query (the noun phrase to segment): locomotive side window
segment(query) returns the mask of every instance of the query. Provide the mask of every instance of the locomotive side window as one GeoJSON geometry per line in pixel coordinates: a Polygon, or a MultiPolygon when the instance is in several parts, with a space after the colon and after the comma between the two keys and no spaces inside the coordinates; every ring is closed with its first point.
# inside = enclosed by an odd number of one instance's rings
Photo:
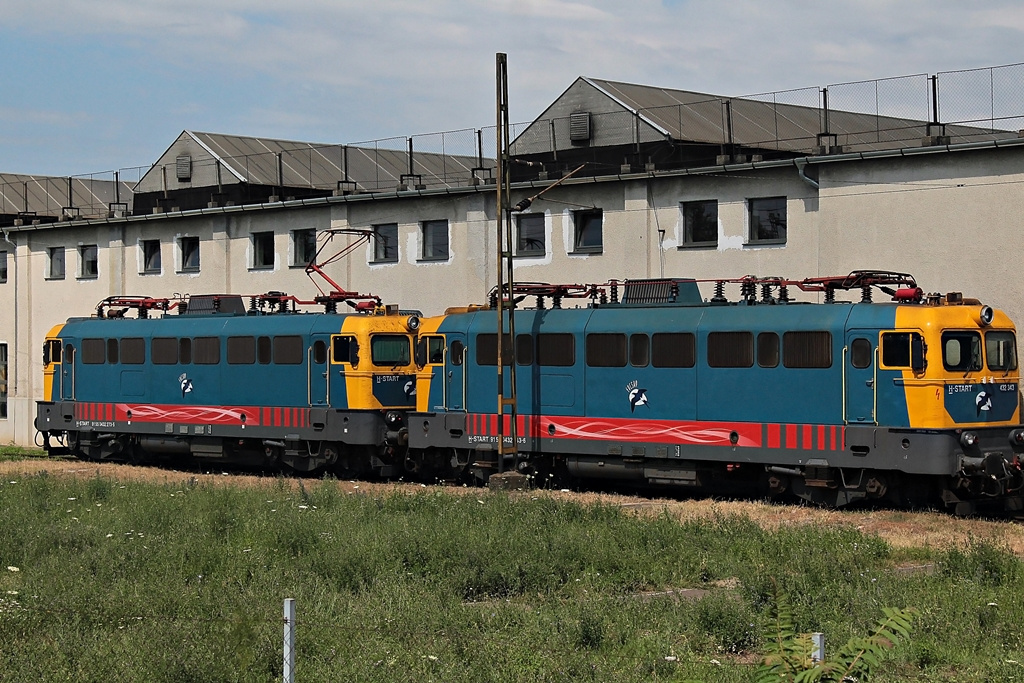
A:
{"type": "Polygon", "coordinates": [[[142,338],[125,338],[120,341],[120,347],[121,363],[128,364],[144,364],[146,356],[145,353],[145,340],[142,338]]]}
{"type": "Polygon", "coordinates": [[[248,336],[227,337],[227,360],[228,364],[251,364],[255,363],[255,341],[254,337],[248,336]]]}
{"type": "Polygon", "coordinates": [[[82,360],[83,364],[101,364],[105,362],[106,356],[106,345],[105,340],[88,338],[82,340],[81,349],[82,347],[82,360]]]}
{"type": "Polygon", "coordinates": [[[858,338],[853,340],[851,347],[851,363],[854,368],[863,369],[870,367],[872,360],[872,351],[871,342],[865,338],[858,338]]]}
{"type": "Polygon", "coordinates": [[[650,338],[645,334],[631,334],[629,341],[629,345],[630,365],[634,367],[645,367],[649,364],[650,352],[650,338]]]}
{"type": "Polygon", "coordinates": [[[411,362],[410,346],[409,337],[404,335],[391,335],[384,334],[371,336],[371,361],[374,365],[392,367],[407,365],[411,362]]]}
{"type": "Polygon", "coordinates": [[[220,337],[198,337],[194,339],[193,348],[194,353],[193,362],[198,365],[215,365],[220,363],[220,337]]]}
{"type": "Polygon", "coordinates": [[[179,362],[182,364],[190,364],[192,361],[192,342],[191,338],[181,338],[178,343],[179,349],[179,362]]]}
{"type": "Polygon", "coordinates": [[[358,352],[358,342],[353,336],[334,336],[332,339],[332,362],[337,363],[349,363],[354,366],[357,366],[359,361],[358,352]]]}
{"type": "MultiPolygon", "coordinates": [[[[476,361],[478,365],[485,366],[497,366],[497,334],[479,334],[476,338],[476,361]]],[[[503,334],[504,348],[508,349],[511,344],[511,339],[509,334],[503,334]]],[[[503,359],[505,365],[510,365],[509,354],[505,353],[503,359]]]]}
{"type": "Polygon", "coordinates": [[[533,364],[534,356],[534,341],[532,335],[528,334],[519,334],[516,338],[516,361],[517,365],[526,366],[533,364]]]}
{"type": "Polygon", "coordinates": [[[625,367],[627,359],[627,339],[625,334],[609,333],[591,333],[586,336],[586,364],[591,367],[625,367]]]}
{"type": "Polygon", "coordinates": [[[1009,371],[1016,370],[1018,366],[1015,335],[1011,332],[1005,331],[992,331],[985,334],[986,356],[989,370],[996,371],[1009,371]]]}
{"type": "Polygon", "coordinates": [[[451,345],[450,350],[450,356],[452,365],[458,366],[462,364],[465,347],[463,343],[459,340],[454,340],[451,345]]]}
{"type": "Polygon", "coordinates": [[[778,334],[771,332],[764,332],[757,335],[757,358],[759,367],[766,368],[773,368],[778,366],[779,362],[779,339],[778,334]]]}
{"type": "Polygon", "coordinates": [[[882,364],[889,367],[910,367],[910,333],[884,333],[882,336],[882,364]]]}
{"type": "Polygon", "coordinates": [[[151,356],[153,364],[158,365],[175,365],[178,361],[178,356],[179,342],[177,338],[153,338],[151,342],[151,356]]]}
{"type": "Polygon", "coordinates": [[[828,368],[832,366],[832,334],[827,331],[798,331],[796,332],[786,332],[783,337],[783,365],[787,368],[828,368]]]}
{"type": "Polygon", "coordinates": [[[119,357],[119,348],[118,339],[106,339],[106,347],[107,363],[112,364],[117,364],[119,357]]]}
{"type": "MultiPolygon", "coordinates": [[[[318,365],[323,365],[327,359],[327,352],[326,343],[321,340],[317,340],[313,346],[313,362],[318,365]]],[[[300,350],[300,359],[301,357],[301,348],[300,350]]]]}
{"type": "Polygon", "coordinates": [[[749,332],[713,332],[708,335],[707,363],[710,367],[723,368],[748,368],[753,366],[753,335],[749,332]]]}
{"type": "Polygon", "coordinates": [[[270,364],[272,360],[272,346],[270,337],[264,336],[257,337],[257,362],[262,365],[270,364]]]}
{"type": "MultiPolygon", "coordinates": [[[[274,336],[273,341],[273,360],[274,364],[291,365],[302,364],[304,343],[301,336],[295,335],[286,336],[274,336]]],[[[319,364],[326,362],[326,345],[322,341],[314,345],[314,360],[319,364]],[[320,344],[318,353],[317,344],[320,344]]]]}
{"type": "Polygon", "coordinates": [[[971,331],[947,331],[942,333],[943,366],[947,371],[956,372],[965,372],[982,370],[982,360],[981,337],[979,333],[971,331]]]}
{"type": "Polygon", "coordinates": [[[676,368],[687,368],[695,366],[695,336],[691,333],[654,333],[651,339],[651,365],[655,367],[676,368]]]}
{"type": "Polygon", "coordinates": [[[538,365],[562,367],[572,366],[575,362],[575,347],[573,335],[566,333],[537,334],[536,360],[538,365]]]}

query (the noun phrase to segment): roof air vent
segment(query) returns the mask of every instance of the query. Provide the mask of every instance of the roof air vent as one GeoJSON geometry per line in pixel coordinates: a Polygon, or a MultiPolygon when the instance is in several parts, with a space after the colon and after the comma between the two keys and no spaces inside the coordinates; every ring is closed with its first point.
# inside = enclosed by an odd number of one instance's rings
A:
{"type": "Polygon", "coordinates": [[[569,118],[570,140],[575,143],[582,142],[588,142],[591,138],[591,117],[589,112],[578,112],[571,113],[569,118]]]}

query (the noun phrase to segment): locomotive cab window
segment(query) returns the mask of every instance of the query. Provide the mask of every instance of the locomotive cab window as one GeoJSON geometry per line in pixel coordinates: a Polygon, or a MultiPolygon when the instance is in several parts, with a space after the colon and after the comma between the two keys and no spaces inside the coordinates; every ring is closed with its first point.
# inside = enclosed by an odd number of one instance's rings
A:
{"type": "Polygon", "coordinates": [[[339,335],[332,337],[332,363],[348,363],[354,367],[358,365],[359,361],[359,347],[358,342],[355,337],[339,335]]]}
{"type": "Polygon", "coordinates": [[[48,341],[44,344],[43,351],[43,361],[44,365],[48,365],[51,363],[61,363],[61,339],[53,339],[48,341]]]}
{"type": "Polygon", "coordinates": [[[1009,331],[992,331],[985,334],[986,357],[989,370],[1006,372],[1016,370],[1018,366],[1015,335],[1009,331]]]}
{"type": "Polygon", "coordinates": [[[440,336],[431,335],[418,338],[416,345],[416,364],[421,367],[428,364],[435,365],[443,363],[445,350],[444,337],[440,336]]]}
{"type": "Polygon", "coordinates": [[[371,336],[371,362],[376,366],[396,367],[410,364],[411,360],[409,336],[403,335],[395,335],[381,334],[371,336]]]}
{"type": "Polygon", "coordinates": [[[967,372],[978,371],[982,369],[982,359],[981,336],[978,332],[970,331],[946,331],[941,335],[942,345],[943,367],[949,372],[967,372]]]}
{"type": "Polygon", "coordinates": [[[890,368],[896,368],[901,369],[910,368],[917,372],[923,372],[926,367],[926,347],[922,334],[909,332],[887,332],[882,334],[881,349],[881,365],[890,368]]]}

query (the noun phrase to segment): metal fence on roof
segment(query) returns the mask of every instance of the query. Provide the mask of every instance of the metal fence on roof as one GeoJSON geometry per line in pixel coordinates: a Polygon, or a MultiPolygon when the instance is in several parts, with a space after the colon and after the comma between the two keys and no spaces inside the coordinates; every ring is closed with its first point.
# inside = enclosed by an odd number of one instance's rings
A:
{"type": "MultiPolygon", "coordinates": [[[[823,144],[834,151],[867,151],[920,145],[929,135],[952,144],[1017,136],[1024,127],[1024,63],[1012,65],[861,81],[728,98],[711,96],[700,101],[658,106],[607,114],[593,114],[592,127],[613,143],[637,145],[670,137],[675,141],[769,150],[787,154],[820,154],[823,144]]],[[[494,126],[335,145],[302,145],[196,162],[192,177],[207,179],[198,186],[241,180],[256,184],[311,188],[326,191],[348,187],[365,192],[467,186],[493,177],[496,137],[494,126]]],[[[24,221],[103,217],[131,211],[133,186],[153,167],[136,167],[78,176],[50,177],[0,174],[0,221],[16,217],[24,221]]],[[[512,125],[513,153],[552,153],[572,148],[568,116],[512,125]]],[[[174,174],[171,166],[160,172],[174,174]]]]}

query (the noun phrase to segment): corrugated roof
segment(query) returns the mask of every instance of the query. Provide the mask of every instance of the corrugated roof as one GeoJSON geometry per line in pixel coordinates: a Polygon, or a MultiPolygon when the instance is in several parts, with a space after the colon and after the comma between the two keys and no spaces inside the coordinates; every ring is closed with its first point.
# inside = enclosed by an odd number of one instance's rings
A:
{"type": "MultiPolygon", "coordinates": [[[[239,181],[257,185],[312,188],[331,190],[338,187],[338,181],[354,181],[361,190],[393,190],[410,170],[408,148],[401,149],[308,142],[189,131],[184,132],[203,148],[235,178],[224,176],[225,182],[239,181]]],[[[480,161],[475,156],[431,153],[413,149],[412,174],[421,176],[415,182],[430,188],[467,185],[480,161]]],[[[140,191],[153,183],[154,171],[159,172],[159,163],[139,182],[140,191]]],[[[484,166],[493,167],[494,161],[484,158],[484,166]]],[[[164,165],[173,165],[174,159],[169,159],[164,165]]],[[[404,143],[404,139],[397,139],[396,145],[404,143]]]]}
{"type": "Polygon", "coordinates": [[[132,195],[132,186],[121,181],[119,189],[114,181],[80,177],[62,177],[0,173],[0,214],[9,215],[25,214],[39,216],[61,217],[63,213],[90,218],[106,216],[110,209],[110,204],[119,201],[131,207],[132,195]]]}
{"type": "MultiPolygon", "coordinates": [[[[773,101],[776,95],[741,97],[731,97],[590,78],[586,81],[664,133],[679,141],[719,144],[728,141],[727,120],[723,103],[728,102],[731,112],[732,142],[738,145],[776,149],[793,152],[805,152],[816,143],[818,134],[823,131],[823,109],[818,106],[804,106],[773,101]]],[[[837,143],[850,151],[872,151],[905,147],[908,140],[921,139],[927,124],[925,120],[830,109],[828,113],[828,132],[837,136],[837,143]]],[[[981,141],[1016,137],[1016,131],[1004,131],[959,125],[946,125],[945,132],[954,142],[981,141]]]]}

